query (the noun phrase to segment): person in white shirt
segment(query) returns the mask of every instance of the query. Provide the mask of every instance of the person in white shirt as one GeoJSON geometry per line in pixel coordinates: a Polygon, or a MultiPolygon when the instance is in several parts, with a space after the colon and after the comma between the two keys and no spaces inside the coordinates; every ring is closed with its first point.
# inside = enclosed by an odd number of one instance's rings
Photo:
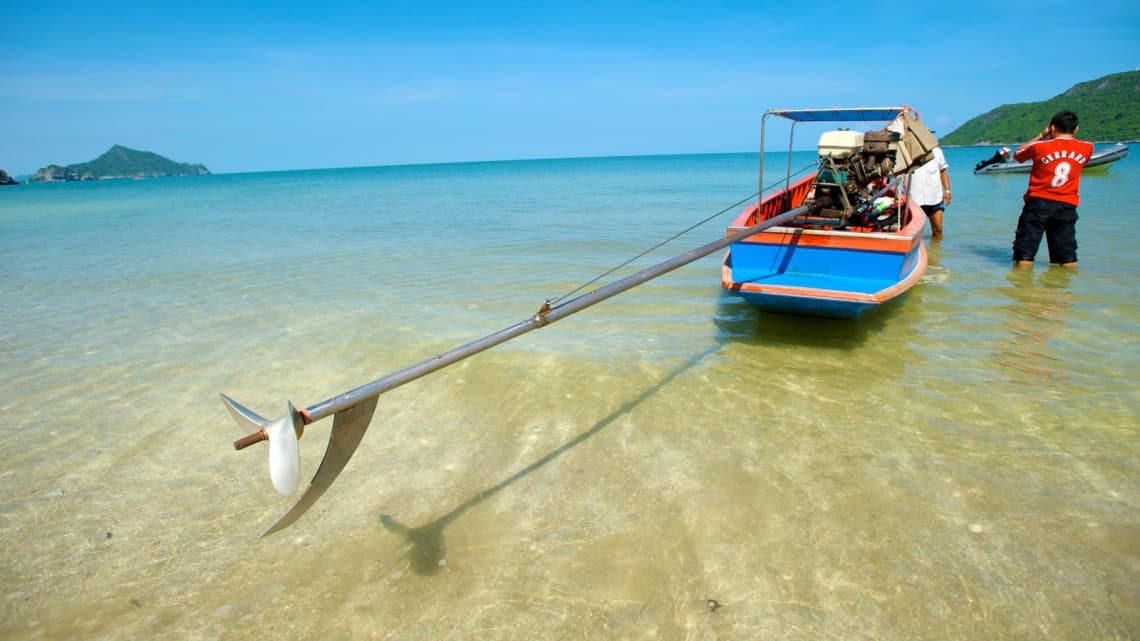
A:
{"type": "Polygon", "coordinates": [[[914,171],[910,179],[908,197],[917,203],[927,215],[931,226],[933,239],[941,239],[943,232],[943,212],[952,200],[947,162],[940,147],[936,147],[932,150],[933,158],[914,171]]]}

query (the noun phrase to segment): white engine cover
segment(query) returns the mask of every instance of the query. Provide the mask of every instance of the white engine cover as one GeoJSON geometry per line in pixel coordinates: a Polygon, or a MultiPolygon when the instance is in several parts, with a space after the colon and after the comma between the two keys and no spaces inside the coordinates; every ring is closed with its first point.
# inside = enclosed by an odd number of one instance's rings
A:
{"type": "Polygon", "coordinates": [[[836,159],[846,159],[862,150],[864,136],[862,132],[846,130],[834,130],[825,132],[821,135],[818,144],[818,155],[823,156],[829,156],[836,159]]]}

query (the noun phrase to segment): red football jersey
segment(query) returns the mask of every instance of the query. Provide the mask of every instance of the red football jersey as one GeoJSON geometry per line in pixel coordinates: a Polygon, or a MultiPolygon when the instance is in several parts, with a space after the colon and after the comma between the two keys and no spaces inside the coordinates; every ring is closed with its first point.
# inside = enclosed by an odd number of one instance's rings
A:
{"type": "Polygon", "coordinates": [[[1056,138],[1033,143],[1014,158],[1020,162],[1030,159],[1034,159],[1025,198],[1033,197],[1063,202],[1076,206],[1079,205],[1079,185],[1081,170],[1086,165],[1094,150],[1093,143],[1067,138],[1056,138]]]}

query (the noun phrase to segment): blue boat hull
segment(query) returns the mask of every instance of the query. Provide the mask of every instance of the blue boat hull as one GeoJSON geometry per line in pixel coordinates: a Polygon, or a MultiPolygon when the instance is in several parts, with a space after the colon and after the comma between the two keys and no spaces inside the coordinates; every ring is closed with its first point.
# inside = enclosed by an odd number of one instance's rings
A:
{"type": "Polygon", "coordinates": [[[911,283],[920,277],[926,266],[925,250],[921,243],[906,254],[774,245],[751,245],[737,244],[726,258],[725,264],[733,282],[758,286],[763,289],[740,287],[734,292],[748,303],[768,312],[846,319],[855,319],[878,308],[905,292],[911,283]]]}

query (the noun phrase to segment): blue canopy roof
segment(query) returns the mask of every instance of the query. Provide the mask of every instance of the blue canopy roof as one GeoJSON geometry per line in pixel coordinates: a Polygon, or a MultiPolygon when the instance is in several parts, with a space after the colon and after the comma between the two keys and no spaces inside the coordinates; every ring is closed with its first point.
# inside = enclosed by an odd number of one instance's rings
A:
{"type": "Polygon", "coordinates": [[[798,122],[841,122],[864,121],[892,121],[907,107],[859,107],[855,108],[782,109],[768,110],[765,115],[777,115],[798,122]]]}

